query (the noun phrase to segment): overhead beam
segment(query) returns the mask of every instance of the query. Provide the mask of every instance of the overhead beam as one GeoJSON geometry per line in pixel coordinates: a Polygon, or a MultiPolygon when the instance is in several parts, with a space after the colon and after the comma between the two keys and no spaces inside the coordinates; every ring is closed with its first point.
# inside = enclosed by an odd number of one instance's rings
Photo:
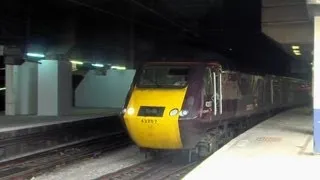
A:
{"type": "Polygon", "coordinates": [[[283,23],[299,21],[305,21],[309,20],[308,12],[305,4],[298,4],[297,5],[283,6],[279,6],[264,8],[262,8],[262,17],[261,22],[264,23],[283,23]]]}
{"type": "Polygon", "coordinates": [[[279,6],[287,6],[301,4],[306,4],[305,0],[262,0],[262,3],[263,7],[279,6]]]}
{"type": "Polygon", "coordinates": [[[295,43],[312,44],[313,42],[313,33],[314,35],[313,29],[313,25],[311,22],[306,21],[306,22],[289,23],[275,24],[262,24],[262,30],[265,34],[281,44],[290,44],[295,43]]]}
{"type": "Polygon", "coordinates": [[[262,15],[261,20],[262,32],[276,41],[282,44],[291,44],[295,43],[304,44],[313,44],[313,24],[309,17],[307,5],[305,0],[262,0],[262,15]]]}

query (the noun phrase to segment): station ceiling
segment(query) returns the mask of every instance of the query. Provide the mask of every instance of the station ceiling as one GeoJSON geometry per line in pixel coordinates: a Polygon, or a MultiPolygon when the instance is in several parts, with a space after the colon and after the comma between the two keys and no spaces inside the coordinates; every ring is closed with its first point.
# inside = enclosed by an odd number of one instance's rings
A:
{"type": "MultiPolygon", "coordinates": [[[[260,5],[259,1],[253,0],[248,0],[248,4],[244,6],[243,3],[236,3],[231,0],[177,0],[173,1],[167,0],[67,0],[45,1],[35,1],[29,0],[29,4],[22,0],[12,0],[2,6],[6,11],[1,11],[2,15],[1,18],[5,18],[12,23],[13,18],[19,19],[25,22],[27,12],[32,15],[33,21],[32,27],[35,27],[38,19],[45,20],[49,23],[54,18],[60,21],[59,17],[63,17],[68,13],[79,17],[90,16],[95,16],[114,17],[118,23],[127,22],[135,18],[135,23],[139,25],[162,30],[175,30],[197,34],[205,32],[211,33],[224,31],[235,28],[238,30],[255,31],[256,32],[260,31],[260,11],[257,7],[260,5]],[[241,7],[246,7],[249,11],[242,11],[241,7]],[[239,19],[241,22],[241,26],[239,26],[239,19]],[[134,17],[131,15],[134,10],[134,17]]],[[[99,19],[99,23],[104,24],[108,24],[108,19],[104,22],[99,19]]]]}
{"type": "MultiPolygon", "coordinates": [[[[257,58],[271,66],[276,62],[275,57],[281,57],[281,63],[283,67],[292,59],[300,59],[306,61],[312,60],[312,24],[308,18],[304,0],[245,0],[247,2],[230,0],[113,0],[68,0],[40,1],[9,0],[1,6],[0,16],[2,27],[0,33],[0,41],[4,42],[25,42],[25,35],[27,31],[36,40],[42,42],[42,37],[47,37],[46,42],[56,42],[58,38],[60,42],[74,47],[75,42],[81,52],[88,51],[92,54],[100,54],[96,51],[124,53],[128,47],[128,40],[130,33],[130,22],[134,23],[136,33],[144,36],[148,36],[161,41],[167,41],[179,37],[209,45],[226,53],[233,54],[236,58],[242,53],[244,58],[249,64],[255,62],[260,65],[257,58]],[[302,56],[296,56],[291,49],[293,45],[300,45],[302,56]],[[292,57],[279,56],[279,48],[286,51],[292,57]],[[262,32],[278,43],[272,42],[261,34],[262,32]],[[26,28],[29,20],[31,20],[30,29],[26,28]],[[127,45],[118,45],[117,42],[125,42],[127,45]],[[111,43],[115,43],[113,47],[105,47],[111,43]],[[60,36],[61,31],[69,36],[60,36]],[[111,37],[103,37],[111,33],[111,37]],[[260,54],[255,56],[250,54],[258,54],[258,50],[260,54]],[[249,42],[252,45],[243,45],[249,42]],[[91,49],[95,46],[96,52],[91,49]],[[275,53],[273,57],[269,54],[275,53]],[[80,42],[87,42],[87,45],[80,42]],[[76,30],[76,34],[71,33],[76,30]]],[[[138,47],[147,49],[151,44],[140,45],[138,47]]]]}
{"type": "MultiPolygon", "coordinates": [[[[222,38],[230,36],[221,34],[225,32],[232,34],[240,34],[244,33],[249,34],[260,32],[260,16],[259,1],[254,0],[250,0],[252,3],[245,4],[249,11],[242,11],[243,3],[236,3],[232,0],[177,0],[173,1],[165,0],[71,0],[39,1],[7,0],[8,2],[1,6],[0,17],[6,23],[0,34],[0,41],[10,42],[11,41],[25,41],[24,36],[28,31],[26,22],[30,22],[29,36],[32,37],[32,42],[38,42],[46,44],[55,43],[71,44],[72,47],[75,42],[82,52],[87,51],[92,51],[92,46],[103,51],[103,48],[108,49],[113,49],[109,51],[122,53],[126,47],[119,47],[115,48],[107,47],[101,47],[109,43],[126,41],[130,33],[130,24],[132,21],[135,25],[135,32],[138,37],[146,36],[162,41],[166,39],[176,39],[180,38],[198,42],[201,41],[221,47],[228,43],[223,42],[222,38]],[[209,40],[207,37],[212,35],[220,39],[209,40]],[[69,35],[67,36],[60,36],[61,32],[69,35]],[[112,37],[104,37],[110,33],[112,37]],[[14,18],[17,23],[12,23],[14,18]],[[72,34],[72,30],[77,32],[72,34]],[[45,36],[45,40],[41,39],[45,36]]],[[[120,46],[115,44],[113,47],[120,46]]],[[[231,47],[222,47],[228,49],[231,47]]]]}

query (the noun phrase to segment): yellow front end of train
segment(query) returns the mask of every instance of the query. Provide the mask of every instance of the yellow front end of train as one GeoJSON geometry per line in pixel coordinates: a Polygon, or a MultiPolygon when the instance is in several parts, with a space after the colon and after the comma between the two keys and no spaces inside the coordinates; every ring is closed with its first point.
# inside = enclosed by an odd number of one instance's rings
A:
{"type": "Polygon", "coordinates": [[[139,88],[135,87],[131,93],[124,116],[124,121],[130,136],[139,147],[157,149],[178,149],[182,148],[182,144],[179,129],[179,113],[182,107],[187,88],[172,89],[150,88],[139,88]],[[143,111],[150,114],[149,115],[141,114],[143,111]]]}

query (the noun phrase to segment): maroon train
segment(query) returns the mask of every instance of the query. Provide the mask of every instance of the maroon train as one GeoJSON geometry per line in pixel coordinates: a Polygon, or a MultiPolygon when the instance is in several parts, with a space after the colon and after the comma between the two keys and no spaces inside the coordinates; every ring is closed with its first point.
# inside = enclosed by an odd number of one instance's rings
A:
{"type": "Polygon", "coordinates": [[[136,74],[125,104],[123,118],[129,134],[133,140],[139,147],[150,150],[187,149],[191,152],[195,152],[201,156],[206,156],[211,153],[233,137],[236,130],[246,129],[254,120],[254,118],[247,118],[261,114],[269,114],[278,110],[306,104],[309,102],[309,89],[301,87],[309,86],[308,82],[299,79],[269,75],[256,75],[252,74],[226,70],[219,63],[213,62],[150,62],[145,64],[136,74]]]}

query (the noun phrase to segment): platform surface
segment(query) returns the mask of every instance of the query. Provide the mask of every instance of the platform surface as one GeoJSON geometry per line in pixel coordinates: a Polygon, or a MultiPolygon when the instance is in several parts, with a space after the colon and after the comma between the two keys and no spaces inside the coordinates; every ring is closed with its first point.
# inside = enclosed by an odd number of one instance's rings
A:
{"type": "Polygon", "coordinates": [[[283,112],[257,125],[234,139],[208,158],[205,161],[184,177],[185,180],[204,179],[214,179],[233,180],[238,179],[251,180],[264,179],[268,180],[305,179],[320,179],[320,155],[313,155],[313,121],[312,116],[307,114],[307,108],[298,108],[283,112]]]}
{"type": "Polygon", "coordinates": [[[117,108],[92,109],[84,108],[73,108],[72,113],[71,111],[69,115],[61,116],[8,116],[4,115],[4,112],[0,113],[0,132],[12,131],[14,130],[25,129],[33,127],[46,126],[50,125],[57,124],[72,122],[90,119],[113,116],[119,114],[121,110],[117,108]]]}

